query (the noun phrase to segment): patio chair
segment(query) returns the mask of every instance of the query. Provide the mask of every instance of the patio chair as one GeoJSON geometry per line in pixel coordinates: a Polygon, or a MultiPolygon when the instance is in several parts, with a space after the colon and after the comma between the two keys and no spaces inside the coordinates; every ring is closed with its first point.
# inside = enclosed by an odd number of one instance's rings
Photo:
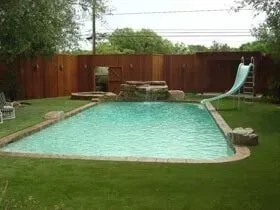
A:
{"type": "Polygon", "coordinates": [[[3,120],[10,119],[15,119],[15,109],[12,105],[12,103],[7,102],[5,96],[3,92],[1,92],[0,95],[0,111],[2,114],[2,118],[3,120]]]}

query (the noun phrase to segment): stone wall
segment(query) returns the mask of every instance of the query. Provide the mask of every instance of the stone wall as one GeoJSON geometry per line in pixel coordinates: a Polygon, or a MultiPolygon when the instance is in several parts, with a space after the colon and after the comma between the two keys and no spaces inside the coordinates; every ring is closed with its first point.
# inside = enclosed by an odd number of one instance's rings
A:
{"type": "Polygon", "coordinates": [[[145,82],[137,81],[128,81],[124,84],[121,84],[120,88],[121,90],[120,95],[119,93],[118,99],[122,101],[149,101],[166,100],[168,96],[168,87],[165,81],[149,81],[145,82]]]}
{"type": "Polygon", "coordinates": [[[169,91],[167,85],[165,81],[144,81],[146,82],[140,81],[128,81],[124,84],[121,84],[120,88],[121,92],[118,96],[118,100],[123,101],[160,101],[165,100],[180,101],[184,100],[184,91],[174,90],[169,91]]]}

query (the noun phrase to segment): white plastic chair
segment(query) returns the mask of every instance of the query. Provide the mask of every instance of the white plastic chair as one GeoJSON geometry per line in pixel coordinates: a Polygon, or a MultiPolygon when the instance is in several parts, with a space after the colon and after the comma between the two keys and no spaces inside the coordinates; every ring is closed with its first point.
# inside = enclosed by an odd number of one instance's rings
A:
{"type": "Polygon", "coordinates": [[[2,114],[2,120],[11,119],[15,119],[15,109],[12,104],[13,103],[8,103],[6,100],[5,96],[3,92],[1,92],[0,95],[0,111],[2,114]]]}

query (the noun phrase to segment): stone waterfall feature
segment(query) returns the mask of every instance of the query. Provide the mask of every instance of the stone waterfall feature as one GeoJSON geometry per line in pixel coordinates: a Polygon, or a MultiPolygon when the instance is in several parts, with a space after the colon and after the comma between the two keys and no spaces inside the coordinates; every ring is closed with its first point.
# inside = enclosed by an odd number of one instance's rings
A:
{"type": "Polygon", "coordinates": [[[123,101],[156,101],[169,100],[180,101],[184,100],[184,92],[182,91],[176,91],[176,92],[167,90],[169,89],[165,81],[149,81],[145,82],[139,81],[128,81],[124,84],[121,84],[120,88],[120,92],[118,96],[118,100],[123,101]],[[175,93],[177,97],[173,97],[175,93]],[[179,97],[178,96],[178,92],[180,92],[179,97]]]}

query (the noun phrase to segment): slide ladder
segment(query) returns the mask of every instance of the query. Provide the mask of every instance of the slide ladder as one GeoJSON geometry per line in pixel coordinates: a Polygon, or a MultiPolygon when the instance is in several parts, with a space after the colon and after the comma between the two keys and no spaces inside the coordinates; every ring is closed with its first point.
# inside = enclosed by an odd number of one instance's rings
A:
{"type": "MultiPolygon", "coordinates": [[[[248,75],[244,84],[243,89],[244,98],[247,98],[248,95],[248,98],[252,98],[256,95],[255,92],[255,75],[254,68],[252,68],[248,75]]],[[[251,61],[251,63],[255,64],[254,63],[254,59],[252,56],[251,61]]]]}
{"type": "Polygon", "coordinates": [[[240,101],[240,97],[239,97],[242,86],[243,88],[244,94],[250,95],[254,96],[255,92],[255,87],[254,68],[254,58],[252,57],[249,65],[245,65],[244,62],[244,57],[241,58],[241,63],[239,64],[236,76],[235,81],[231,89],[225,93],[211,98],[201,100],[201,104],[204,104],[208,102],[215,101],[217,100],[219,106],[219,100],[221,99],[237,93],[239,94],[238,97],[238,109],[239,107],[240,101]]]}

